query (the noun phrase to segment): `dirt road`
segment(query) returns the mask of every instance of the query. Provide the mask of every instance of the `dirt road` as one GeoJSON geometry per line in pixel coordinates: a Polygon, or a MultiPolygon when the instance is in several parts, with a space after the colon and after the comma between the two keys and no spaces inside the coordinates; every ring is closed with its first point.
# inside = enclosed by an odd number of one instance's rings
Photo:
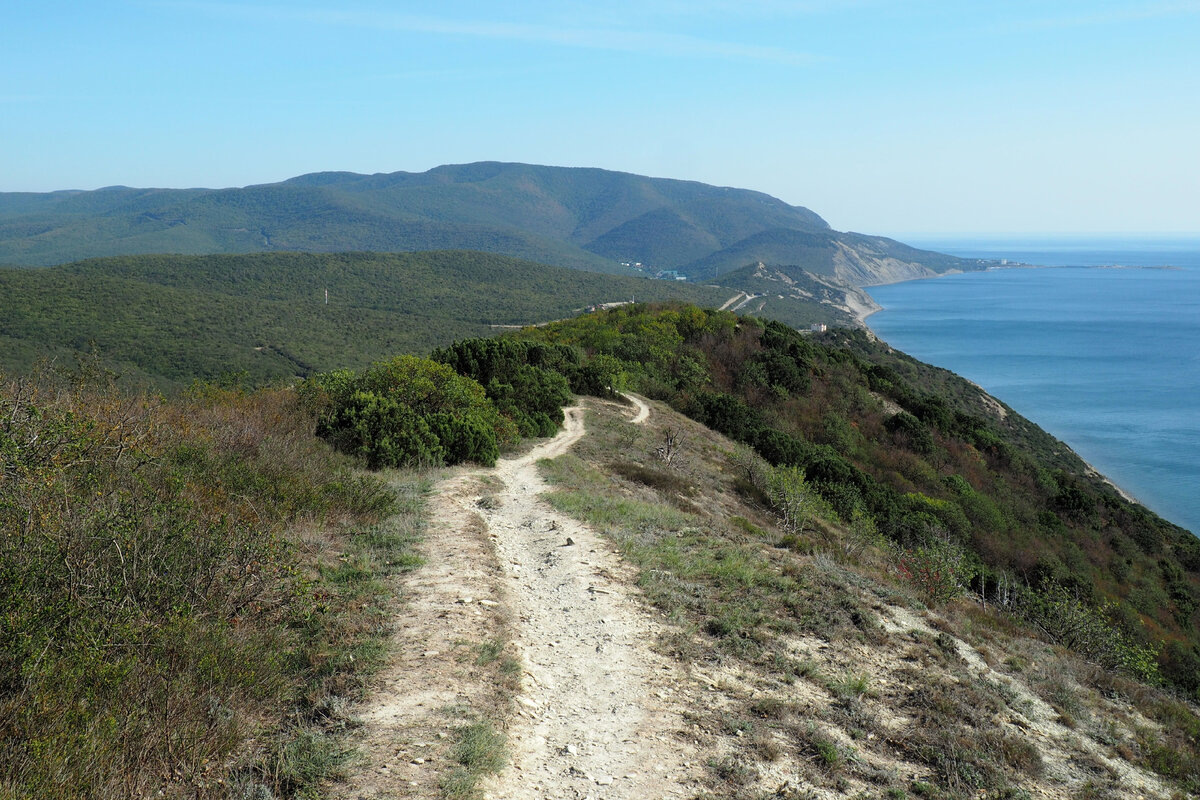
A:
{"type": "MultiPolygon", "coordinates": [[[[651,651],[655,623],[630,589],[629,572],[607,543],[588,528],[554,511],[537,496],[546,489],[535,462],[564,453],[583,433],[583,409],[568,409],[565,432],[523,458],[498,463],[495,474],[503,483],[497,508],[484,513],[504,573],[506,604],[511,612],[514,638],[526,670],[518,702],[519,716],[510,730],[512,753],[511,766],[488,787],[488,796],[496,800],[524,798],[648,798],[689,795],[690,756],[675,735],[682,726],[674,700],[676,677],[673,664],[651,651]]],[[[644,419],[649,410],[639,402],[638,416],[644,419]]]]}
{"type": "Polygon", "coordinates": [[[634,416],[629,420],[632,424],[643,424],[649,417],[650,413],[650,409],[647,403],[640,398],[629,393],[621,392],[621,395],[627,400],[634,405],[636,412],[634,416]]]}
{"type": "MultiPolygon", "coordinates": [[[[588,798],[599,800],[688,797],[699,791],[700,764],[692,746],[682,737],[683,681],[675,664],[651,650],[657,624],[633,588],[632,574],[607,542],[587,527],[555,511],[539,497],[547,489],[536,462],[563,454],[585,433],[583,408],[567,408],[564,430],[519,458],[500,460],[493,470],[474,470],[445,481],[435,491],[431,529],[424,545],[427,565],[417,573],[411,602],[399,626],[396,663],[383,675],[383,687],[363,715],[372,765],[351,783],[347,797],[436,797],[437,764],[445,762],[448,723],[438,710],[450,704],[486,704],[488,691],[468,660],[453,655],[455,642],[485,639],[497,625],[505,625],[523,669],[508,733],[509,765],[485,785],[485,795],[493,800],[588,798]]],[[[645,421],[650,411],[644,402],[631,397],[636,409],[631,422],[645,421]]]]}
{"type": "Polygon", "coordinates": [[[739,293],[730,298],[722,305],[717,310],[725,310],[742,298],[747,296],[745,292],[739,292],[739,293]]]}

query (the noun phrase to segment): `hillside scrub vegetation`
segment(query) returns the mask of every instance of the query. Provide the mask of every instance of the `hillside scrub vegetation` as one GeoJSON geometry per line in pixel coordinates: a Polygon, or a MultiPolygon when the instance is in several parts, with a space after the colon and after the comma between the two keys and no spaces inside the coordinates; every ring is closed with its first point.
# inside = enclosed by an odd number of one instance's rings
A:
{"type": "MultiPolygon", "coordinates": [[[[775,469],[793,468],[836,520],[870,525],[897,550],[897,566],[924,582],[934,603],[966,590],[1041,628],[1050,639],[1070,646],[1077,626],[1106,634],[1086,637],[1096,645],[1083,653],[1152,682],[1164,681],[1191,695],[1200,697],[1200,540],[1121,497],[1062,444],[964,380],[915,361],[860,332],[838,331],[816,339],[777,323],[685,306],[637,305],[572,319],[515,334],[523,340],[581,347],[586,356],[613,359],[627,385],[752,448],[775,469]]],[[[801,524],[805,512],[768,484],[759,489],[801,524]]]]}
{"type": "Polygon", "coordinates": [[[102,258],[42,269],[0,268],[0,290],[7,299],[0,307],[0,372],[27,374],[39,359],[52,358],[71,364],[76,354],[96,355],[108,366],[135,381],[175,392],[196,380],[217,381],[231,373],[242,373],[253,386],[340,369],[358,369],[399,354],[425,355],[458,339],[492,335],[492,325],[526,325],[570,316],[593,304],[629,300],[676,300],[719,306],[733,291],[690,284],[584,272],[480,252],[446,251],[413,253],[270,253],[202,256],[154,255],[102,258]]]}
{"type": "MultiPolygon", "coordinates": [[[[540,465],[555,489],[548,502],[603,533],[634,569],[643,595],[660,620],[658,648],[684,666],[684,738],[703,747],[709,796],[756,800],[769,797],[1067,798],[1190,797],[1200,786],[1200,716],[1195,705],[1131,678],[1120,665],[1098,666],[1098,660],[1049,643],[1041,627],[1014,618],[1006,607],[971,595],[969,553],[946,547],[930,560],[967,566],[957,581],[937,581],[948,593],[935,597],[898,566],[905,549],[878,532],[864,515],[846,522],[819,500],[795,467],[773,467],[758,455],[657,402],[647,423],[632,427],[616,404],[586,401],[588,434],[567,454],[540,465]]],[[[1062,617],[1075,620],[1082,604],[1062,617]]],[[[1108,619],[1089,609],[1086,618],[1108,619]]]]}
{"type": "MultiPolygon", "coordinates": [[[[493,462],[523,437],[553,433],[572,392],[611,399],[622,389],[637,391],[691,418],[678,427],[608,425],[578,444],[589,460],[567,454],[549,466],[558,509],[608,529],[640,574],[645,597],[677,628],[664,645],[682,660],[752,664],[779,679],[812,681],[837,701],[819,721],[767,700],[719,716],[697,712],[697,725],[754,734],[746,741],[769,761],[780,736],[834,787],[847,776],[888,787],[889,796],[965,797],[978,790],[1005,792],[1044,770],[1036,751],[992,727],[1016,702],[1003,686],[972,679],[952,641],[920,630],[905,631],[906,688],[877,689],[860,669],[824,674],[784,646],[789,635],[878,646],[896,640],[874,613],[903,586],[917,607],[943,609],[954,626],[1026,651],[1006,658],[1005,670],[1032,674],[1067,731],[1101,698],[1136,701],[1153,724],[1119,735],[1088,725],[1127,758],[1193,792],[1200,789],[1200,722],[1183,699],[1200,699],[1200,541],[1122,497],[1060,443],[966,381],[908,358],[861,332],[804,335],[784,325],[688,305],[631,305],[492,338],[460,341],[423,358],[399,355],[364,368],[314,373],[294,388],[247,389],[201,384],[175,399],[119,391],[95,369],[68,379],[46,372],[0,386],[0,798],[169,796],[305,796],[349,755],[331,732],[348,724],[344,699],[362,691],[363,672],[379,661],[389,607],[381,577],[417,566],[411,547],[420,530],[421,482],[410,477],[403,498],[379,478],[353,469],[493,462]],[[856,749],[903,753],[937,778],[903,787],[855,757],[856,749]],[[875,693],[915,722],[917,734],[897,739],[877,717],[885,712],[875,693]],[[1037,667],[1030,660],[1070,665],[1078,687],[1037,667]],[[922,681],[920,667],[946,667],[945,679],[922,681]],[[854,744],[830,734],[835,722],[850,733],[854,744]],[[697,458],[712,475],[696,486],[697,458]]],[[[748,785],[742,762],[731,756],[708,765],[726,788],[748,785]]]]}
{"type": "Polygon", "coordinates": [[[401,500],[382,480],[359,472],[312,434],[313,422],[290,389],[233,390],[202,386],[175,400],[123,393],[94,371],[67,379],[48,373],[0,382],[0,798],[121,798],[139,796],[265,796],[303,791],[345,758],[324,734],[339,704],[362,689],[358,670],[369,666],[381,617],[378,576],[415,565],[408,545],[416,534],[419,493],[401,500]],[[375,524],[386,516],[409,521],[390,529],[375,524]]]}
{"type": "Polygon", "coordinates": [[[1159,748],[1179,755],[1165,767],[1185,787],[1197,778],[1196,744],[1188,739],[1197,719],[1187,706],[1112,671],[1090,668],[1062,648],[1050,648],[1010,621],[1002,609],[961,598],[940,602],[936,613],[925,611],[922,592],[895,568],[896,548],[861,518],[845,525],[829,508],[816,508],[799,530],[769,491],[782,480],[787,494],[802,495],[810,488],[791,467],[777,471],[751,451],[658,405],[647,424],[632,429],[611,406],[589,403],[588,435],[567,455],[542,466],[558,489],[549,502],[603,531],[636,568],[644,595],[666,622],[658,646],[689,667],[703,697],[689,705],[687,738],[705,744],[711,796],[738,798],[828,796],[949,798],[1052,796],[1119,797],[1143,778],[1115,772],[1109,753],[1154,773],[1152,750],[1141,745],[1154,722],[1121,708],[1132,697],[1152,720],[1163,719],[1159,748]],[[1053,699],[1074,729],[1062,728],[1035,693],[1053,699]],[[668,466],[659,454],[668,439],[675,441],[675,457],[668,466]]]}
{"type": "Polygon", "coordinates": [[[564,420],[562,408],[571,400],[568,374],[584,384],[594,380],[596,369],[581,366],[579,354],[574,348],[494,339],[464,340],[434,353],[432,359],[401,355],[359,371],[344,370],[319,374],[301,383],[297,390],[317,419],[316,432],[340,451],[363,459],[370,468],[459,464],[468,461],[492,467],[502,449],[514,446],[523,437],[552,436],[564,420]]]}

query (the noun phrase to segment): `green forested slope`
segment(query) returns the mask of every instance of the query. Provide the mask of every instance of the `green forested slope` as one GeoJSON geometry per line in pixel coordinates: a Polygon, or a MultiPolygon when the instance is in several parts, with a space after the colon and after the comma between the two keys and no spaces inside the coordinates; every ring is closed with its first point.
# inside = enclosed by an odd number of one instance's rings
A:
{"type": "Polygon", "coordinates": [[[1089,640],[1090,656],[1152,678],[1157,675],[1192,694],[1200,690],[1200,539],[1122,497],[1062,444],[965,380],[909,358],[859,332],[837,331],[814,340],[782,325],[697,309],[633,306],[520,332],[523,338],[582,347],[586,352],[617,359],[628,385],[671,404],[711,428],[748,445],[773,464],[798,467],[830,513],[848,525],[868,524],[905,551],[927,554],[933,572],[948,565],[977,592],[1070,643],[1079,631],[1065,629],[1064,609],[1091,608],[1111,625],[1110,633],[1089,640]]]}
{"type": "Polygon", "coordinates": [[[92,257],[169,252],[191,254],[278,251],[413,251],[439,249],[481,250],[580,269],[630,274],[619,262],[641,262],[655,269],[677,269],[698,277],[707,277],[757,261],[801,266],[826,275],[836,273],[834,242],[874,260],[884,249],[906,264],[912,275],[971,267],[969,262],[900,246],[880,238],[834,232],[816,213],[758,192],[595,169],[486,162],[438,167],[427,172],[382,174],[316,173],[273,184],[227,189],[141,189],[114,187],[88,192],[0,193],[0,264],[43,266],[92,257]],[[819,253],[806,242],[813,236],[824,242],[819,253]]]}
{"type": "Polygon", "coordinates": [[[0,307],[0,371],[26,371],[38,357],[70,359],[74,353],[95,351],[107,364],[157,383],[183,383],[244,371],[254,383],[337,368],[361,366],[393,353],[426,351],[461,337],[494,333],[492,326],[530,324],[569,316],[594,303],[672,298],[717,306],[731,294],[727,290],[562,269],[485,253],[439,252],[411,254],[261,254],[242,256],[144,256],[92,260],[44,270],[0,269],[0,291],[7,300],[0,307]]]}

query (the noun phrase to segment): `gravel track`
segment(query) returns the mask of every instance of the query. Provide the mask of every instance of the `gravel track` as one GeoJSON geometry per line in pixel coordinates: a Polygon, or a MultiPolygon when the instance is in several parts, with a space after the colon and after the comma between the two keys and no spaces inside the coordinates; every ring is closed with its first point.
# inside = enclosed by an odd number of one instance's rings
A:
{"type": "MultiPolygon", "coordinates": [[[[462,656],[462,642],[480,642],[505,631],[523,668],[508,728],[509,766],[485,783],[484,795],[492,800],[566,799],[627,800],[694,796],[701,789],[699,757],[685,730],[682,712],[692,703],[679,667],[651,649],[660,625],[638,596],[633,573],[610,545],[593,530],[557,512],[539,496],[548,488],[538,472],[537,461],[562,455],[585,434],[583,407],[567,408],[564,430],[520,457],[499,460],[495,468],[460,471],[435,487],[429,526],[422,548],[426,563],[406,584],[411,598],[398,619],[392,662],[380,676],[378,688],[360,715],[364,723],[360,737],[369,764],[336,794],[348,798],[437,796],[437,777],[451,767],[449,749],[455,723],[444,715],[446,706],[488,707],[496,695],[484,675],[462,656]]],[[[635,408],[631,423],[644,423],[651,411],[641,398],[625,395],[635,408]]]]}
{"type": "MultiPolygon", "coordinates": [[[[593,531],[554,510],[538,497],[547,488],[537,469],[537,460],[561,455],[584,434],[582,408],[570,408],[563,433],[520,459],[500,461],[494,474],[504,483],[496,507],[484,514],[503,571],[505,603],[511,615],[515,643],[525,667],[516,720],[510,729],[511,766],[488,787],[487,796],[496,800],[535,798],[645,798],[689,796],[698,788],[691,775],[692,755],[677,733],[683,728],[676,666],[651,650],[657,624],[631,588],[632,575],[611,547],[593,531]]],[[[638,413],[634,420],[644,420],[649,412],[645,404],[633,397],[638,413]]]]}

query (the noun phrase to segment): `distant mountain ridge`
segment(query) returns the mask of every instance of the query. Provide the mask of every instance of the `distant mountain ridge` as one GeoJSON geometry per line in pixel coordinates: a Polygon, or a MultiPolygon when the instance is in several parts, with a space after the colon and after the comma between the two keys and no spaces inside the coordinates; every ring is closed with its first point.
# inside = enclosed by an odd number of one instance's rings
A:
{"type": "Polygon", "coordinates": [[[117,186],[96,190],[0,194],[0,265],[43,266],[102,256],[160,253],[203,254],[285,251],[323,252],[352,251],[400,252],[449,249],[477,250],[592,271],[630,273],[622,263],[642,263],[646,268],[676,270],[695,279],[709,279],[756,262],[792,266],[857,287],[978,267],[979,263],[912,248],[886,238],[834,231],[818,214],[760,192],[590,168],[570,168],[494,162],[440,166],[423,173],[396,172],[367,175],[345,172],[311,173],[277,183],[225,189],[152,189],[117,186]]]}

